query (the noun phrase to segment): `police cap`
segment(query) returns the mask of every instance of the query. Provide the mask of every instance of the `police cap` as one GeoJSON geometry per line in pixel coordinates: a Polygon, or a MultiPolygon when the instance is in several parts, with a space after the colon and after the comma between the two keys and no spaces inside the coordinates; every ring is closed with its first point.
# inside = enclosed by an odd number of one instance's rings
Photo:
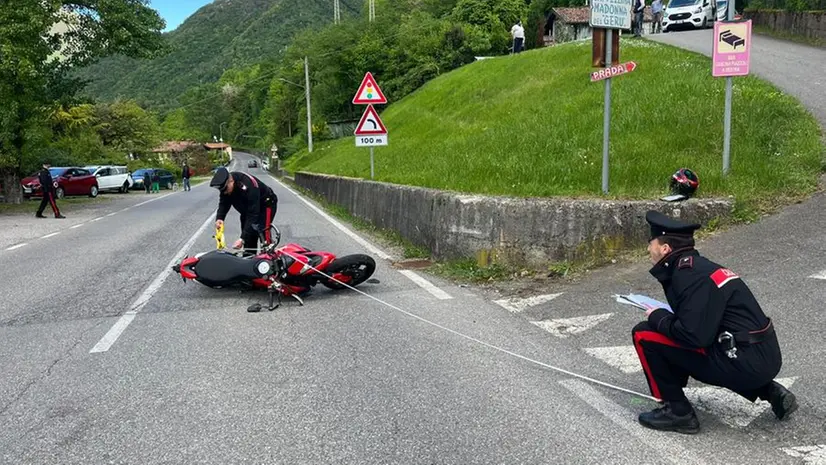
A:
{"type": "Polygon", "coordinates": [[[650,240],[666,235],[676,236],[689,238],[693,237],[694,231],[702,227],[696,223],[685,223],[665,215],[657,211],[652,210],[647,212],[646,216],[646,220],[650,226],[651,231],[650,240]]]}
{"type": "Polygon", "coordinates": [[[210,187],[216,188],[220,191],[223,191],[225,188],[229,178],[229,174],[228,170],[224,167],[219,167],[210,182],[210,187]]]}

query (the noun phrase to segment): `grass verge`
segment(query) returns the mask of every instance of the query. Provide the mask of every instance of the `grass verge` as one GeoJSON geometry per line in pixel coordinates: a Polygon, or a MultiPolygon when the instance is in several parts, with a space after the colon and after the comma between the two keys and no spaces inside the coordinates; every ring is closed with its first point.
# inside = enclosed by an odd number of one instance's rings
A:
{"type": "MultiPolygon", "coordinates": [[[[586,41],[476,62],[432,80],[410,96],[389,106],[381,115],[389,131],[389,145],[375,148],[377,181],[493,195],[601,197],[603,84],[589,82],[591,43],[586,41]]],[[[666,192],[670,175],[680,167],[692,167],[701,178],[699,197],[735,196],[742,218],[753,218],[780,205],[791,203],[815,191],[824,153],[819,125],[798,101],[754,76],[735,78],[732,135],[732,173],[722,176],[724,80],[712,78],[710,58],[643,39],[628,39],[622,45],[623,61],[635,61],[639,67],[632,73],[614,79],[609,199],[655,198],[666,192]]],[[[320,144],[312,154],[301,152],[287,160],[286,169],[370,178],[369,150],[355,147],[352,137],[320,144]]]]}

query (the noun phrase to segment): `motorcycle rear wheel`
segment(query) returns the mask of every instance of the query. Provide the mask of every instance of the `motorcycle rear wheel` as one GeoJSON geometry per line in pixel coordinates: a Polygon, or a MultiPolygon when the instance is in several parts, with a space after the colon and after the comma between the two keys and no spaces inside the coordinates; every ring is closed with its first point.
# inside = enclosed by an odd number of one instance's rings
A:
{"type": "MultiPolygon", "coordinates": [[[[324,271],[331,276],[337,273],[343,274],[351,277],[351,281],[347,285],[354,287],[369,279],[375,271],[376,264],[373,258],[367,255],[359,254],[354,254],[335,259],[331,265],[324,271]]],[[[336,290],[344,289],[347,287],[333,280],[328,279],[320,282],[325,286],[331,289],[336,290]]]]}

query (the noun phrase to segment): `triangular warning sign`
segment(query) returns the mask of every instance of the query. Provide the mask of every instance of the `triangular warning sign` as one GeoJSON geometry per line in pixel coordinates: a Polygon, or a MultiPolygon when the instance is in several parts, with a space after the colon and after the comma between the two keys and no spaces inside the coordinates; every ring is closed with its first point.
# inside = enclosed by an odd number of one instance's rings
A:
{"type": "Polygon", "coordinates": [[[387,100],[370,72],[367,72],[353,100],[353,104],[360,104],[364,105],[377,104],[386,104],[387,100]]]}
{"type": "Polygon", "coordinates": [[[387,134],[387,130],[376,111],[372,105],[368,105],[368,106],[359,123],[354,133],[355,136],[378,135],[387,134]]]}

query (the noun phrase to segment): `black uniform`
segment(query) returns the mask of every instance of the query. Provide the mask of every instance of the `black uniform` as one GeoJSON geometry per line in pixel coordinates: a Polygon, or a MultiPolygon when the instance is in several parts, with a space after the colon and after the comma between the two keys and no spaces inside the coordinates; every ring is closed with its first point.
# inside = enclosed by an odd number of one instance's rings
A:
{"type": "Polygon", "coordinates": [[[44,168],[38,173],[38,177],[43,196],[36,214],[37,217],[43,217],[43,213],[48,203],[54,211],[55,218],[63,218],[56,204],[54,182],[49,170],[44,168]]]}
{"type": "Polygon", "coordinates": [[[267,242],[271,241],[271,234],[270,227],[277,211],[277,197],[271,188],[252,175],[241,172],[218,171],[210,184],[216,187],[223,188],[227,181],[227,176],[231,176],[235,183],[233,192],[228,195],[221,194],[216,219],[224,220],[231,206],[235,208],[240,214],[241,226],[242,231],[241,238],[244,242],[244,248],[251,254],[251,249],[255,249],[259,239],[259,235],[263,232],[267,242]]]}
{"type": "MultiPolygon", "coordinates": [[[[653,311],[647,319],[632,330],[633,340],[653,396],[665,402],[667,409],[641,415],[640,422],[658,429],[667,418],[672,403],[685,406],[693,418],[694,414],[683,392],[689,376],[703,383],[727,388],[754,402],[759,398],[770,401],[779,419],[796,410],[795,396],[773,380],[780,370],[782,363],[781,351],[772,321],[766,316],[749,288],[736,273],[703,257],[692,246],[673,251],[649,271],[661,284],[673,314],[664,308],[653,311]]],[[[656,212],[649,212],[647,219],[652,227],[652,239],[665,235],[691,237],[699,226],[680,223],[656,212]]],[[[685,417],[688,413],[682,410],[675,415],[685,417]]]]}

